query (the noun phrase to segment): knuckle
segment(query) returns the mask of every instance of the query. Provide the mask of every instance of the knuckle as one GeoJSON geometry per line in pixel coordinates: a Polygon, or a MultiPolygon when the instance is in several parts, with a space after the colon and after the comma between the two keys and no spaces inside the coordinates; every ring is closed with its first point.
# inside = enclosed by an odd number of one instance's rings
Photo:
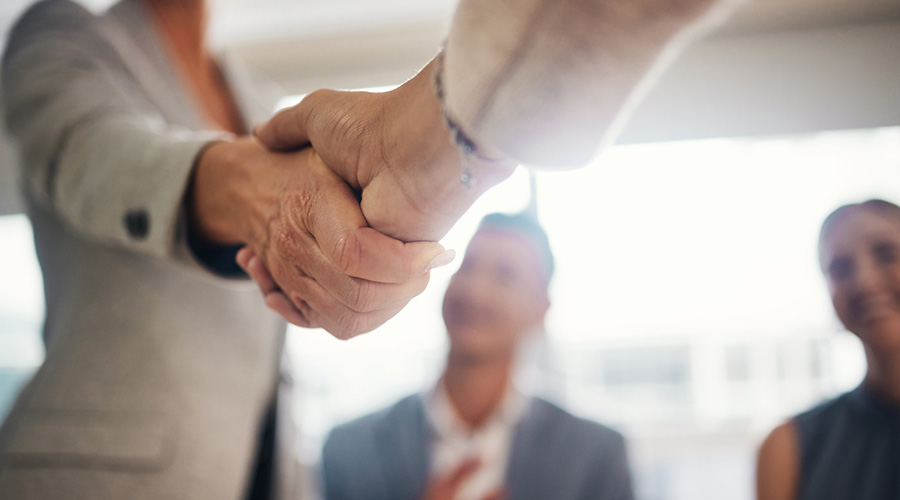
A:
{"type": "Polygon", "coordinates": [[[293,189],[284,195],[282,213],[281,227],[282,232],[287,232],[291,235],[302,234],[308,231],[313,227],[313,223],[319,215],[320,198],[317,196],[323,196],[315,188],[305,183],[301,183],[293,189]]]}
{"type": "Polygon", "coordinates": [[[351,309],[357,312],[367,312],[375,309],[378,294],[376,288],[373,283],[365,280],[354,280],[348,290],[346,298],[346,305],[351,309]]]}
{"type": "Polygon", "coordinates": [[[311,105],[322,101],[335,94],[336,91],[329,89],[317,89],[306,96],[301,102],[306,102],[307,105],[311,105]]]}
{"type": "MultiPolygon", "coordinates": [[[[402,259],[402,265],[401,270],[403,274],[403,281],[410,281],[422,275],[423,274],[422,270],[424,266],[421,266],[416,260],[412,258],[402,259]]],[[[427,278],[426,281],[427,284],[427,278]]]]}
{"type": "Polygon", "coordinates": [[[337,239],[332,250],[331,256],[334,263],[345,275],[353,276],[358,273],[360,266],[360,259],[361,251],[358,240],[353,234],[345,234],[337,239]]]}
{"type": "Polygon", "coordinates": [[[285,294],[289,299],[292,304],[300,313],[308,316],[310,312],[313,312],[307,300],[310,294],[308,292],[309,287],[304,277],[293,282],[291,289],[285,291],[285,294]]]}
{"type": "Polygon", "coordinates": [[[415,286],[413,290],[413,293],[410,299],[419,295],[425,291],[430,280],[430,274],[426,273],[415,282],[415,286]]]}
{"type": "Polygon", "coordinates": [[[281,228],[272,235],[272,246],[281,256],[288,254],[288,255],[296,248],[296,239],[293,233],[282,228],[281,228]]]}
{"type": "Polygon", "coordinates": [[[338,327],[340,334],[337,336],[343,340],[346,340],[367,332],[368,323],[363,314],[350,311],[344,314],[342,314],[338,321],[338,327]]]}

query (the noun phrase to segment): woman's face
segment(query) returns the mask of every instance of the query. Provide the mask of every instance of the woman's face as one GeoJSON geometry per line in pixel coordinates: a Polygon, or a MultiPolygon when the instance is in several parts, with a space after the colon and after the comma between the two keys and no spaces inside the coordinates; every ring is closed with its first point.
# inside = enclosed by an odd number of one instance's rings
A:
{"type": "Polygon", "coordinates": [[[876,353],[900,352],[900,219],[864,208],[854,207],[834,222],[821,242],[820,257],[835,311],[846,328],[858,336],[867,348],[876,353]]]}

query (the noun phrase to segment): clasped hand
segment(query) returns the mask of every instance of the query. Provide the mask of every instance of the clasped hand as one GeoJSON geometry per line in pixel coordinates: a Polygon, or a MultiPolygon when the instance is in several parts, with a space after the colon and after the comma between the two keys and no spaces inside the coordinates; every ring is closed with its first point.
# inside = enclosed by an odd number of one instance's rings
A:
{"type": "Polygon", "coordinates": [[[319,326],[344,339],[375,328],[394,315],[427,285],[429,269],[448,262],[453,256],[436,243],[483,192],[508,177],[515,168],[515,163],[472,158],[468,165],[476,179],[474,186],[460,183],[460,152],[451,140],[432,87],[433,63],[404,85],[388,93],[317,91],[257,129],[256,138],[271,150],[281,152],[287,170],[292,172],[267,223],[258,225],[237,261],[259,285],[268,306],[297,326],[319,326]]]}
{"type": "Polygon", "coordinates": [[[327,166],[310,147],[291,152],[272,152],[254,138],[242,138],[234,141],[213,143],[203,152],[196,167],[191,202],[193,227],[209,240],[223,244],[242,244],[247,247],[239,254],[238,263],[255,278],[264,292],[267,305],[298,326],[323,328],[340,338],[348,338],[375,328],[391,317],[427,285],[430,268],[450,262],[453,255],[437,243],[424,241],[408,243],[386,236],[368,226],[353,188],[327,166]]]}

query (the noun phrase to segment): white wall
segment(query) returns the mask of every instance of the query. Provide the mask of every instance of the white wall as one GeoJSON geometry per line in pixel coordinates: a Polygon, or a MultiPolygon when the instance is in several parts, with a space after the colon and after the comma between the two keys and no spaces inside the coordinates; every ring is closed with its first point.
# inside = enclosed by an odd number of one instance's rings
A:
{"type": "MultiPolygon", "coordinates": [[[[900,45],[900,19],[892,14],[877,22],[842,24],[816,28],[783,28],[765,32],[742,29],[709,38],[691,48],[666,72],[621,135],[620,142],[639,142],[727,136],[770,135],[826,130],[876,127],[900,124],[900,60],[895,51],[900,45]]],[[[398,84],[412,75],[435,54],[446,31],[446,21],[432,16],[423,21],[344,32],[330,31],[299,38],[274,37],[253,42],[239,37],[231,49],[282,86],[287,93],[300,94],[324,87],[353,88],[398,84]]],[[[0,139],[0,213],[15,213],[20,207],[14,178],[15,162],[7,144],[0,139]]]]}
{"type": "MultiPolygon", "coordinates": [[[[900,46],[900,19],[877,22],[752,33],[725,34],[712,37],[690,48],[663,76],[623,132],[620,142],[640,142],[728,136],[767,135],[900,125],[900,60],[895,49],[900,46]]],[[[290,93],[306,93],[321,87],[356,88],[401,83],[432,57],[439,46],[445,29],[440,23],[394,27],[391,31],[245,45],[235,49],[250,63],[279,82],[290,93]]]]}
{"type": "Polygon", "coordinates": [[[900,21],[887,22],[737,36],[716,37],[694,46],[667,72],[636,113],[621,137],[621,142],[637,142],[731,136],[769,135],[858,128],[870,128],[900,124],[900,58],[897,53],[900,43],[900,21]]]}

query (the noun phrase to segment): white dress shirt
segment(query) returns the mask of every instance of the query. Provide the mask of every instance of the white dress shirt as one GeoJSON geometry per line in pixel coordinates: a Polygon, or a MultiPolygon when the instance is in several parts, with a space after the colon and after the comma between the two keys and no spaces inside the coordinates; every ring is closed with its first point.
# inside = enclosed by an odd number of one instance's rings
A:
{"type": "Polygon", "coordinates": [[[441,380],[434,389],[424,395],[426,411],[434,432],[431,450],[430,478],[443,477],[451,473],[464,461],[473,458],[480,459],[480,466],[463,483],[453,500],[480,500],[486,495],[504,486],[507,466],[515,427],[525,410],[528,399],[510,383],[499,408],[477,429],[472,429],[460,418],[441,380]]]}

